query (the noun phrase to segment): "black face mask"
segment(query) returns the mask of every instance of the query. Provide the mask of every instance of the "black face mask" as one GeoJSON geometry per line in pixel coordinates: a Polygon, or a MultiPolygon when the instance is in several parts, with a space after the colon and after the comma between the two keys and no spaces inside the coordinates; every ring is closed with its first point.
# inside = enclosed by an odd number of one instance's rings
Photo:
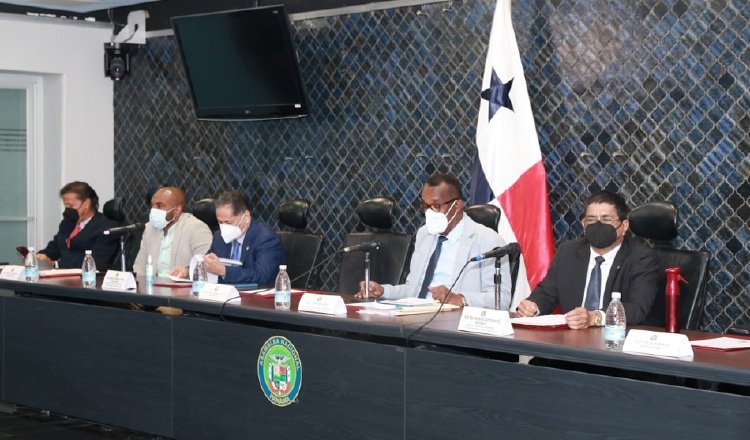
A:
{"type": "Polygon", "coordinates": [[[600,249],[606,248],[613,244],[617,238],[617,230],[614,226],[600,222],[596,222],[587,226],[584,232],[585,237],[592,247],[600,249]]]}
{"type": "Polygon", "coordinates": [[[77,210],[73,208],[65,208],[64,212],[63,213],[63,218],[68,221],[73,222],[77,222],[79,218],[79,214],[77,210]]]}

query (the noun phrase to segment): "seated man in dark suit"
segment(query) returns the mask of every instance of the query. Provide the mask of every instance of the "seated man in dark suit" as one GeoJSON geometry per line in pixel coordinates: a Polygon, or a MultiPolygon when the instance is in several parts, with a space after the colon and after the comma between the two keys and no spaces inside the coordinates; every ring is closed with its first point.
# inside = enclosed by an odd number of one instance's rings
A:
{"type": "Polygon", "coordinates": [[[609,304],[612,292],[620,292],[626,315],[628,325],[637,325],[645,319],[652,305],[658,289],[659,262],[656,253],[638,239],[628,235],[629,224],[627,218],[628,208],[622,196],[606,191],[600,191],[590,196],[586,203],[585,215],[582,220],[585,238],[569,241],[560,246],[544,279],[527,298],[520,303],[517,309],[518,316],[531,316],[551,313],[558,303],[570,329],[579,329],[603,325],[606,308],[609,304]]]}
{"type": "Polygon", "coordinates": [[[229,191],[216,198],[216,217],[221,229],[214,234],[210,249],[203,262],[207,272],[218,275],[221,283],[233,284],[246,283],[256,283],[260,285],[273,285],[280,265],[284,263],[284,257],[281,242],[276,233],[259,220],[251,217],[249,203],[245,195],[238,191],[229,191]],[[224,265],[219,258],[241,261],[241,266],[224,265]]]}
{"type": "Polygon", "coordinates": [[[59,192],[65,208],[57,233],[44,249],[38,252],[37,261],[53,265],[56,261],[59,268],[81,268],[86,250],[90,250],[99,269],[109,268],[118,250],[118,242],[116,238],[103,234],[103,231],[118,226],[115,222],[98,212],[99,199],[93,188],[85,182],[74,181],[65,185],[59,192]]]}

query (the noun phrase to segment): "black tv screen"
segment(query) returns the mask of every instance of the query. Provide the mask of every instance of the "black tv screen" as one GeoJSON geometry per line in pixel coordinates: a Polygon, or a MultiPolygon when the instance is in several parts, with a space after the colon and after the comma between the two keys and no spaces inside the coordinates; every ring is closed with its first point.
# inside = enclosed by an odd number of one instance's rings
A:
{"type": "Polygon", "coordinates": [[[290,34],[288,17],[283,6],[264,7],[207,14],[173,17],[172,24],[187,74],[197,119],[216,120],[255,120],[300,117],[308,115],[308,107],[298,67],[296,54],[290,34]]]}

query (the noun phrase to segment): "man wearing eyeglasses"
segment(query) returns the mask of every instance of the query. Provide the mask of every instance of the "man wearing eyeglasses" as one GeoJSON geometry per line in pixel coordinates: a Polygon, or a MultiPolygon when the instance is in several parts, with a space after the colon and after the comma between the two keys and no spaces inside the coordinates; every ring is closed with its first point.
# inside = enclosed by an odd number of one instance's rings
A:
{"type": "MultiPolygon", "coordinates": [[[[430,298],[459,306],[469,305],[479,307],[494,308],[494,259],[470,262],[459,278],[459,273],[466,262],[471,258],[505,244],[497,232],[475,222],[463,214],[464,202],[461,197],[461,185],[455,177],[445,174],[435,174],[428,179],[422,189],[421,195],[426,224],[418,230],[408,276],[404,285],[382,285],[370,280],[370,294],[376,298],[395,299],[410,297],[430,298]],[[455,282],[455,287],[449,292],[450,286],[455,282]]],[[[501,274],[504,281],[501,287],[501,309],[507,310],[511,301],[509,264],[505,256],[501,266],[501,274]]],[[[364,282],[361,282],[357,298],[364,297],[364,282]]]]}
{"type": "Polygon", "coordinates": [[[582,221],[585,238],[569,241],[560,246],[545,278],[534,290],[529,297],[520,303],[517,309],[518,316],[531,316],[551,313],[557,304],[565,315],[568,326],[574,330],[603,325],[605,313],[613,292],[621,292],[628,325],[641,323],[648,315],[657,293],[659,275],[658,271],[659,263],[656,253],[637,238],[629,236],[628,207],[622,197],[609,191],[601,191],[589,196],[582,221]]]}

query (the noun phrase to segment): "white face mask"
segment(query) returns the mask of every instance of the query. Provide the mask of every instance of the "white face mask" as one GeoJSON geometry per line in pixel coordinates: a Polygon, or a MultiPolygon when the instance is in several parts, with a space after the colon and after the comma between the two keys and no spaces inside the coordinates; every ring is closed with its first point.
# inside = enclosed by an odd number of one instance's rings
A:
{"type": "MultiPolygon", "coordinates": [[[[455,217],[457,213],[454,213],[450,220],[447,217],[444,213],[437,212],[430,208],[425,211],[426,225],[429,234],[438,235],[443,233],[447,229],[449,224],[455,217]]],[[[448,211],[448,213],[452,209],[456,202],[454,201],[448,211]]]]}
{"type": "Polygon", "coordinates": [[[151,208],[149,216],[149,222],[155,229],[159,230],[163,230],[170,222],[166,217],[168,212],[172,211],[175,208],[173,208],[168,211],[156,208],[151,208]]]}
{"type": "Polygon", "coordinates": [[[244,212],[239,220],[237,225],[225,224],[220,224],[220,234],[223,240],[228,244],[242,235],[242,231],[239,226],[241,223],[244,216],[244,212]]]}

